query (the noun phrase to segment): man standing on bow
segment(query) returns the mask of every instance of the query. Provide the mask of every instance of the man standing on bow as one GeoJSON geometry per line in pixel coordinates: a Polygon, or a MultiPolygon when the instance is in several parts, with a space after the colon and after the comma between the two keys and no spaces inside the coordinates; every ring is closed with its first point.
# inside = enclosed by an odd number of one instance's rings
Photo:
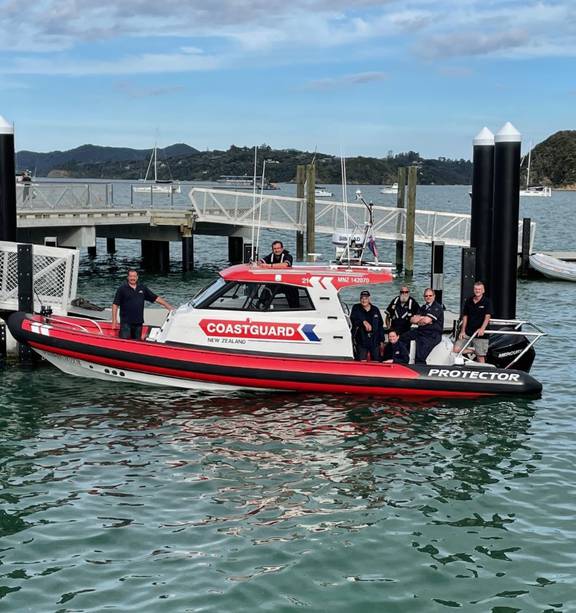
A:
{"type": "Polygon", "coordinates": [[[418,313],[419,307],[418,303],[411,297],[409,288],[404,284],[400,290],[400,294],[393,299],[388,306],[385,312],[386,320],[386,326],[395,331],[400,335],[409,331],[411,327],[410,319],[418,313]]]}
{"type": "Polygon", "coordinates": [[[416,340],[416,351],[415,362],[418,364],[426,364],[426,359],[434,347],[441,341],[444,323],[444,316],[443,307],[435,299],[435,291],[428,287],[424,292],[424,298],[425,302],[419,309],[418,313],[411,318],[411,324],[416,325],[417,327],[402,335],[401,340],[408,348],[411,340],[416,340]]]}
{"type": "Polygon", "coordinates": [[[360,302],[354,305],[351,312],[350,317],[352,328],[353,341],[355,346],[355,359],[361,361],[367,360],[369,355],[372,361],[379,361],[381,348],[383,348],[384,335],[383,330],[383,319],[380,310],[375,306],[371,304],[369,291],[364,290],[360,292],[360,302]]]}
{"type": "Polygon", "coordinates": [[[173,310],[172,306],[162,298],[156,295],[144,285],[138,283],[138,275],[137,271],[132,269],[128,271],[127,280],[117,289],[112,306],[112,325],[115,329],[118,323],[118,311],[120,315],[120,330],[119,337],[125,339],[132,339],[141,340],[142,328],[144,320],[144,302],[158,303],[169,311],[173,310]]]}

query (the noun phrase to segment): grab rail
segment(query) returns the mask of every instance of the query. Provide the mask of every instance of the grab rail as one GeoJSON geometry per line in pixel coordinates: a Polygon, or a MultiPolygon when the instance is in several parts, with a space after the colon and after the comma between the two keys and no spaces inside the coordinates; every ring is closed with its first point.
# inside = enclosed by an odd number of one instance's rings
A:
{"type": "MultiPolygon", "coordinates": [[[[503,369],[509,369],[524,355],[533,347],[538,340],[547,335],[541,328],[531,322],[524,320],[491,319],[489,325],[501,325],[514,326],[514,330],[492,330],[488,329],[483,332],[487,335],[498,334],[510,336],[523,336],[528,339],[533,337],[529,344],[503,369]],[[534,331],[519,330],[523,326],[529,325],[534,331]]],[[[460,357],[464,358],[463,354],[475,338],[479,338],[476,330],[472,336],[466,340],[464,345],[457,354],[456,358],[460,357]]]]}

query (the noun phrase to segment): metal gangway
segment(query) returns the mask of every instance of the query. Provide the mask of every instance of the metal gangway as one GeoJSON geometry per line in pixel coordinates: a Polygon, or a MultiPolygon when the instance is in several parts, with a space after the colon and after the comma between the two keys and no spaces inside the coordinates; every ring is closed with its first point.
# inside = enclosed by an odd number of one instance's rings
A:
{"type": "MultiPolygon", "coordinates": [[[[90,225],[109,224],[125,224],[127,216],[140,215],[142,223],[148,223],[152,213],[159,224],[163,223],[161,217],[177,214],[192,214],[196,225],[203,224],[205,229],[221,225],[249,228],[256,224],[269,229],[306,232],[306,200],[301,198],[281,196],[267,192],[236,191],[199,186],[189,183],[181,183],[182,194],[158,194],[151,189],[149,193],[134,192],[138,183],[120,182],[34,182],[17,190],[17,204],[20,221],[29,226],[42,225],[43,219],[61,217],[64,224],[75,215],[82,215],[90,225]]],[[[442,241],[447,245],[469,247],[471,215],[467,214],[416,209],[414,242],[427,243],[442,241]]],[[[369,218],[366,207],[358,202],[344,203],[320,198],[315,200],[315,232],[333,234],[364,227],[369,218]]],[[[405,240],[407,210],[402,208],[373,205],[373,233],[375,239],[405,240]]],[[[531,242],[533,243],[536,223],[532,222],[531,242]]]]}
{"type": "MultiPolygon", "coordinates": [[[[79,252],[75,250],[38,245],[33,245],[33,282],[34,310],[39,311],[42,306],[50,306],[55,314],[66,315],[71,302],[76,297],[79,262],[79,252]]],[[[12,242],[0,241],[0,311],[18,311],[18,243],[12,242]]]]}

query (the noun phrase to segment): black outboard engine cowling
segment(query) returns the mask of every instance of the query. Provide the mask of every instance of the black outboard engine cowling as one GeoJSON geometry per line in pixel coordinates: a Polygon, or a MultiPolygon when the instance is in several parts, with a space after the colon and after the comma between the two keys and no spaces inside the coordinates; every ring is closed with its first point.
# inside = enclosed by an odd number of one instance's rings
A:
{"type": "MultiPolygon", "coordinates": [[[[488,353],[486,357],[487,362],[494,365],[499,368],[505,368],[531,343],[526,337],[521,335],[508,335],[504,334],[493,334],[489,335],[489,346],[488,353]]],[[[511,368],[529,372],[535,358],[535,350],[531,346],[511,368]]],[[[510,327],[502,328],[502,330],[516,330],[510,327]]]]}

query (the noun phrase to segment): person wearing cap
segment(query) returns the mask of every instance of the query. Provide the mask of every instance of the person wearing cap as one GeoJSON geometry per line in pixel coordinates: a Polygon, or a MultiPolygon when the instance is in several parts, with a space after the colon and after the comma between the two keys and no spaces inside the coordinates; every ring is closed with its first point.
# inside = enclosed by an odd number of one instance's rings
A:
{"type": "Polygon", "coordinates": [[[411,327],[411,318],[418,313],[419,306],[415,299],[411,297],[409,288],[404,284],[400,290],[400,294],[393,299],[388,306],[385,312],[386,322],[387,327],[401,335],[409,331],[411,327]]]}
{"type": "Polygon", "coordinates": [[[411,339],[416,341],[416,349],[415,364],[426,364],[426,359],[434,347],[441,341],[444,323],[444,314],[442,305],[435,300],[435,293],[433,289],[427,288],[424,292],[424,303],[419,309],[418,313],[411,318],[411,323],[417,327],[403,334],[400,339],[409,348],[411,339]]]}
{"type": "Polygon", "coordinates": [[[350,317],[352,325],[352,335],[355,348],[355,359],[361,361],[367,360],[369,356],[371,361],[379,361],[381,349],[383,347],[384,333],[383,318],[379,309],[371,303],[369,291],[364,290],[360,292],[360,302],[354,305],[351,311],[350,317]]]}

